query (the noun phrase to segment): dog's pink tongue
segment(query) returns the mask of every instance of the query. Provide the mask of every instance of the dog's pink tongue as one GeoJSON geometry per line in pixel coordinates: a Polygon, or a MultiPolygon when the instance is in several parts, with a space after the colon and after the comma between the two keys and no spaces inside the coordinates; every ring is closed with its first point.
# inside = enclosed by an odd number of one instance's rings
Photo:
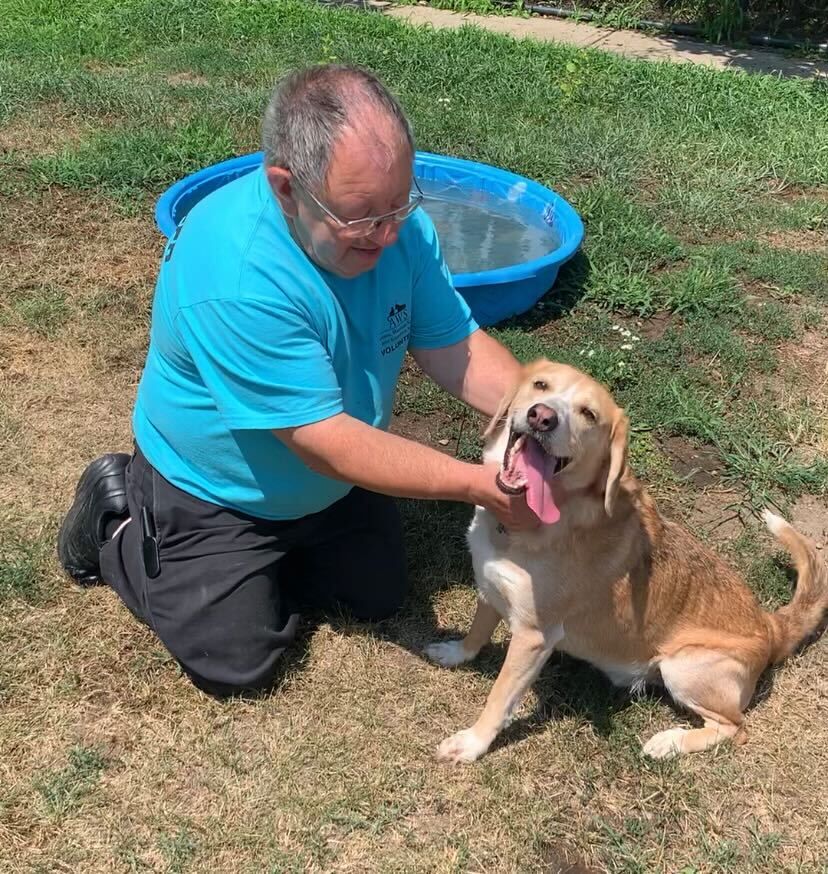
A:
{"type": "Polygon", "coordinates": [[[516,468],[523,476],[527,484],[526,493],[527,504],[543,523],[554,524],[560,519],[560,512],[555,502],[550,485],[550,480],[554,472],[555,459],[543,450],[537,441],[527,436],[516,460],[516,468]]]}

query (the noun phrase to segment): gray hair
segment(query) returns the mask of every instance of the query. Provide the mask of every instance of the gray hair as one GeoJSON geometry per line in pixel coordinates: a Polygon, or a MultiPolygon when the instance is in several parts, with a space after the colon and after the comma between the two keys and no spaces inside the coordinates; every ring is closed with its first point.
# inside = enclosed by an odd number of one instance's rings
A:
{"type": "Polygon", "coordinates": [[[262,127],[262,143],[265,165],[288,168],[310,185],[324,186],[335,142],[345,127],[359,122],[358,112],[368,107],[385,115],[398,127],[401,140],[414,152],[412,128],[398,101],[372,72],[360,67],[342,64],[324,64],[289,72],[277,82],[264,115],[262,127]]]}

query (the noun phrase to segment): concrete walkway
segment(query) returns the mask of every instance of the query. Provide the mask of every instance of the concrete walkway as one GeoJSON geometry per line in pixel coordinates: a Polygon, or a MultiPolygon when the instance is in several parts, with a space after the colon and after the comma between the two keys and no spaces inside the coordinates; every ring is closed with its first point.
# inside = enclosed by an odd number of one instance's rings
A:
{"type": "Polygon", "coordinates": [[[514,36],[561,42],[584,47],[593,47],[635,58],[700,64],[720,69],[740,69],[755,73],[765,73],[787,77],[811,78],[828,77],[828,62],[792,58],[760,48],[739,49],[700,42],[677,36],[652,36],[636,31],[618,30],[549,17],[485,16],[468,13],[456,13],[427,6],[390,6],[384,8],[385,14],[411,23],[442,28],[472,24],[489,30],[514,36]]]}

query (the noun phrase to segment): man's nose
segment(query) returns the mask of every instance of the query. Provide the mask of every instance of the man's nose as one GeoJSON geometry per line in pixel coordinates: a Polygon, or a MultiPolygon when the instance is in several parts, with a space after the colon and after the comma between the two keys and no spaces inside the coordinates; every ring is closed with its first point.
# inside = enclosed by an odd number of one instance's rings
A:
{"type": "Polygon", "coordinates": [[[368,239],[377,246],[385,247],[391,245],[396,242],[399,234],[400,227],[398,223],[392,220],[388,220],[383,222],[369,235],[368,239]]]}

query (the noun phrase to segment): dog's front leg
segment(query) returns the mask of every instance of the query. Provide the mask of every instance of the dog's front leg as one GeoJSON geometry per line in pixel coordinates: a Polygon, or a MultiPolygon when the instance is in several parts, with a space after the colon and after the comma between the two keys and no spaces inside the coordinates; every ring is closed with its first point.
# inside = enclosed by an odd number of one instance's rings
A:
{"type": "Polygon", "coordinates": [[[479,652],[490,640],[494,631],[501,619],[500,614],[490,604],[478,597],[477,609],[470,630],[464,639],[432,643],[425,648],[424,653],[431,660],[445,667],[453,667],[472,660],[477,656],[479,652]]]}
{"type": "Polygon", "coordinates": [[[537,629],[522,627],[515,627],[503,666],[493,687],[481,716],[472,727],[458,732],[441,743],[437,754],[439,759],[453,763],[474,761],[486,752],[497,735],[507,723],[513,712],[553,651],[555,644],[563,638],[563,629],[558,626],[544,633],[537,629]]]}

